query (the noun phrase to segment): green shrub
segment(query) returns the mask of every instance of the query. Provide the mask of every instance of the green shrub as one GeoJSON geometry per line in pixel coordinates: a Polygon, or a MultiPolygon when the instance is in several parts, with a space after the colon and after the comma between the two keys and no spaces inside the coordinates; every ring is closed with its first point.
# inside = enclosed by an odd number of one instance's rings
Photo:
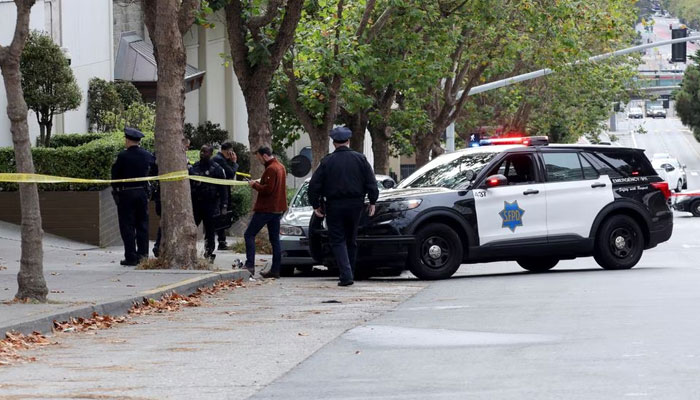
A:
{"type": "Polygon", "coordinates": [[[184,127],[184,136],[190,140],[190,149],[200,149],[203,145],[208,144],[216,147],[229,139],[228,131],[221,128],[219,124],[208,121],[204,124],[200,125],[195,128],[192,124],[186,123],[184,127]]]}
{"type": "MultiPolygon", "coordinates": [[[[57,176],[92,179],[109,179],[111,174],[111,167],[120,151],[124,149],[124,143],[123,132],[101,134],[100,138],[79,146],[73,147],[43,148],[33,148],[32,152],[36,173],[57,176]]],[[[102,190],[108,186],[103,184],[40,184],[39,189],[43,191],[64,191],[68,190],[81,191],[102,190]]],[[[16,172],[16,167],[13,148],[0,148],[0,172],[12,173],[16,172]]],[[[141,145],[152,152],[154,141],[152,133],[147,133],[141,145]]],[[[0,191],[17,191],[17,185],[9,183],[0,183],[0,191]]]]}
{"type": "Polygon", "coordinates": [[[124,109],[128,109],[130,107],[135,103],[142,103],[143,101],[141,94],[135,86],[131,82],[125,81],[116,81],[112,83],[119,97],[121,104],[124,109]]]}
{"type": "Polygon", "coordinates": [[[51,137],[49,142],[48,147],[54,148],[63,147],[75,147],[80,146],[98,139],[102,138],[105,134],[101,133],[74,133],[72,134],[59,134],[51,137]]]}
{"type": "Polygon", "coordinates": [[[252,193],[250,187],[240,186],[234,186],[231,190],[231,199],[232,203],[233,219],[234,223],[250,212],[252,208],[252,193]]]}
{"type": "Polygon", "coordinates": [[[87,117],[89,125],[91,131],[105,132],[105,128],[102,119],[106,112],[120,112],[123,108],[119,94],[116,88],[111,82],[98,78],[93,78],[88,82],[87,117]]]}

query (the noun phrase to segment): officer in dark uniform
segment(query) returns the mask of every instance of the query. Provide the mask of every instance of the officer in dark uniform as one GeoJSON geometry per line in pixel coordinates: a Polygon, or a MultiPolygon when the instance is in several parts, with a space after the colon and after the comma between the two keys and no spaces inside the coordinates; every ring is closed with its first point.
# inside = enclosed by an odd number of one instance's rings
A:
{"type": "MultiPolygon", "coordinates": [[[[121,261],[121,265],[130,266],[135,266],[144,258],[148,258],[148,184],[144,182],[113,183],[113,195],[117,205],[120,233],[125,247],[125,258],[121,261]]],[[[125,128],[125,144],[126,150],[121,151],[111,169],[111,179],[139,178],[148,176],[151,169],[155,164],[155,160],[152,154],[139,146],[141,139],[145,136],[139,130],[132,128],[125,128]]]]}
{"type": "MultiPolygon", "coordinates": [[[[222,167],[228,180],[236,180],[236,173],[239,167],[236,154],[233,150],[233,144],[230,142],[224,142],[221,146],[220,151],[211,159],[222,167]]],[[[218,250],[228,250],[229,248],[226,239],[226,229],[217,230],[218,244],[218,250]]],[[[232,209],[230,190],[228,187],[226,191],[226,197],[223,203],[227,205],[228,210],[232,209]]]]}
{"type": "Polygon", "coordinates": [[[364,207],[365,196],[369,196],[369,205],[368,215],[372,216],[375,210],[375,206],[378,196],[378,188],[374,172],[363,154],[351,150],[349,146],[349,140],[352,134],[349,128],[339,127],[332,130],[330,134],[336,150],[323,159],[311,179],[308,190],[308,196],[315,213],[319,217],[326,217],[330,242],[339,270],[339,286],[348,286],[353,284],[353,277],[357,248],[356,239],[359,221],[364,207]],[[320,204],[325,197],[325,210],[320,204]]]}
{"type": "MultiPolygon", "coordinates": [[[[205,250],[204,257],[213,262],[215,257],[214,253],[215,247],[215,217],[226,213],[227,204],[225,202],[228,187],[223,185],[219,185],[191,180],[191,184],[192,200],[195,222],[198,227],[203,221],[205,236],[205,250]]],[[[221,179],[226,179],[225,173],[222,167],[211,160],[213,151],[212,147],[208,145],[203,145],[200,151],[200,161],[196,162],[189,170],[189,175],[195,175],[221,179]]]]}

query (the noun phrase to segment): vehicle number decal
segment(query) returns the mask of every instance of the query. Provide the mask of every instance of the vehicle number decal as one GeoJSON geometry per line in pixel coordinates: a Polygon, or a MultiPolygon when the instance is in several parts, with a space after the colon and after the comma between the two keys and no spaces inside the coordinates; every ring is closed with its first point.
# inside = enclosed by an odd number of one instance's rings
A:
{"type": "Polygon", "coordinates": [[[483,198],[486,197],[486,190],[474,190],[474,196],[479,198],[483,198]]]}

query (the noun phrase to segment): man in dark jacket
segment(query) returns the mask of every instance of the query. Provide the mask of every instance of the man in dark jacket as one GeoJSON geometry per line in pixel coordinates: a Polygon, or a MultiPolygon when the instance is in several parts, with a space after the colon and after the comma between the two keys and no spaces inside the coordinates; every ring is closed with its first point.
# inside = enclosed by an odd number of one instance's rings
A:
{"type": "Polygon", "coordinates": [[[272,150],[267,147],[260,147],[255,153],[257,160],[265,165],[265,170],[259,182],[250,180],[249,185],[259,193],[253,209],[254,213],[244,235],[246,247],[246,258],[245,267],[253,276],[255,269],[254,263],[255,255],[255,238],[258,232],[266,225],[273,252],[272,266],[270,270],[260,275],[265,278],[279,278],[281,268],[280,221],[283,214],[287,209],[286,194],[286,168],[272,156],[272,150]]]}
{"type": "Polygon", "coordinates": [[[352,285],[357,249],[356,239],[359,221],[364,207],[365,196],[369,197],[369,216],[374,215],[375,207],[379,192],[374,172],[363,154],[351,150],[349,146],[349,140],[352,134],[349,128],[343,127],[332,129],[330,135],[336,150],[324,158],[314,173],[309,184],[308,197],[316,215],[321,218],[326,217],[330,243],[339,269],[339,286],[347,286],[352,285]],[[321,201],[325,197],[325,210],[321,206],[321,201]]]}
{"type": "MultiPolygon", "coordinates": [[[[221,166],[224,170],[227,180],[235,180],[237,171],[239,166],[237,163],[237,156],[233,149],[233,144],[230,142],[226,142],[221,145],[221,149],[212,160],[221,166]]],[[[226,241],[226,229],[217,230],[218,244],[218,250],[228,250],[229,248],[226,241]]],[[[226,198],[223,203],[226,204],[229,212],[232,208],[230,192],[230,188],[226,188],[226,198]]]]}
{"type": "MultiPolygon", "coordinates": [[[[208,183],[191,180],[191,186],[193,210],[195,222],[198,227],[202,221],[204,225],[205,241],[205,250],[204,257],[213,262],[215,258],[214,252],[215,248],[215,217],[226,212],[226,202],[225,204],[227,186],[208,183]]],[[[225,171],[216,163],[211,160],[213,151],[211,146],[203,145],[200,151],[200,160],[190,168],[188,174],[221,179],[226,179],[225,171]]]]}
{"type": "MultiPolygon", "coordinates": [[[[126,266],[135,266],[143,259],[148,257],[148,186],[146,182],[112,183],[114,199],[117,205],[120,233],[125,247],[125,257],[119,264],[126,266]]],[[[115,180],[120,179],[147,177],[155,164],[155,160],[152,154],[139,146],[140,141],[145,135],[136,129],[130,128],[125,128],[125,150],[121,151],[111,169],[111,178],[115,180]]]]}

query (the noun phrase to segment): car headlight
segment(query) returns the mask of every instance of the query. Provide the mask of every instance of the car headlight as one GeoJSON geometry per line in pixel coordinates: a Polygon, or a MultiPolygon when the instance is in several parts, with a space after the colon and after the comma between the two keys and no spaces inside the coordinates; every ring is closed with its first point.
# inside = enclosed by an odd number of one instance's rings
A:
{"type": "Polygon", "coordinates": [[[422,199],[407,199],[409,200],[393,201],[378,205],[378,210],[377,214],[387,212],[397,212],[409,210],[417,208],[422,202],[422,199]]]}
{"type": "Polygon", "coordinates": [[[298,226],[290,225],[281,225],[280,228],[280,233],[281,235],[290,236],[304,236],[304,233],[302,228],[298,226]]]}

